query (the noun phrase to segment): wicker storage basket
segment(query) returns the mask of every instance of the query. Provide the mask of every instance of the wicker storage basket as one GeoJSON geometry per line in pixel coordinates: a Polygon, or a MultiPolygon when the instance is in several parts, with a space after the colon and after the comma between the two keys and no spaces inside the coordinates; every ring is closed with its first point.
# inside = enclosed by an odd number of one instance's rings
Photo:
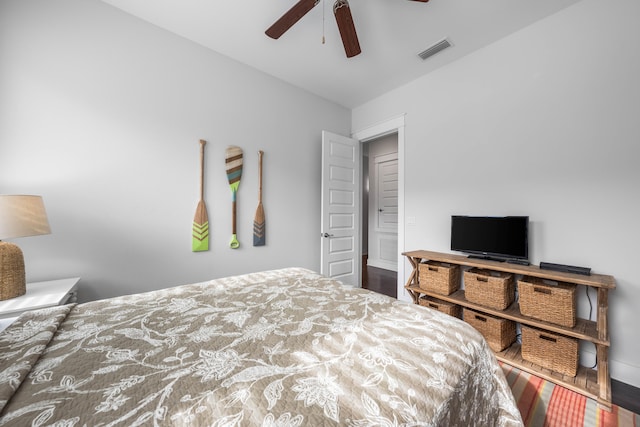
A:
{"type": "Polygon", "coordinates": [[[475,268],[464,272],[465,297],[468,301],[499,310],[503,310],[513,303],[515,296],[515,287],[512,273],[499,272],[475,268]]]}
{"type": "Polygon", "coordinates": [[[432,297],[426,296],[422,296],[419,300],[420,305],[432,308],[449,315],[459,318],[461,317],[461,306],[448,302],[437,299],[432,297]]]}
{"type": "Polygon", "coordinates": [[[518,283],[519,300],[521,314],[541,320],[567,327],[574,327],[576,323],[576,285],[562,282],[549,281],[533,277],[524,277],[516,283],[518,283]]]}
{"type": "Polygon", "coordinates": [[[464,321],[469,324],[477,330],[484,336],[490,347],[495,352],[499,352],[510,346],[516,340],[516,322],[481,313],[464,307],[463,311],[464,321]]]}
{"type": "Polygon", "coordinates": [[[522,338],[521,355],[523,359],[541,366],[572,377],[576,376],[578,368],[578,339],[572,338],[527,326],[521,325],[522,338]]]}
{"type": "Polygon", "coordinates": [[[429,261],[419,264],[419,285],[422,289],[444,295],[448,295],[459,289],[459,266],[435,261],[429,261]]]}

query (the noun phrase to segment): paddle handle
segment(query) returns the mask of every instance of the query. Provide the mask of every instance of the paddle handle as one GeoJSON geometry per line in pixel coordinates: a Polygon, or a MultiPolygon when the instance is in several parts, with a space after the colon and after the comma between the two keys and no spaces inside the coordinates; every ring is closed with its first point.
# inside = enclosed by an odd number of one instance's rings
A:
{"type": "Polygon", "coordinates": [[[200,200],[204,200],[204,148],[206,144],[205,140],[200,139],[199,144],[200,142],[200,200]]]}
{"type": "Polygon", "coordinates": [[[237,249],[240,245],[237,239],[236,224],[236,202],[237,190],[233,189],[232,192],[232,237],[230,243],[230,248],[237,249]]]}
{"type": "Polygon", "coordinates": [[[258,155],[259,153],[259,202],[262,203],[262,172],[263,154],[264,154],[262,150],[259,150],[258,155]]]}
{"type": "Polygon", "coordinates": [[[232,234],[234,235],[238,234],[236,232],[236,195],[235,191],[233,195],[232,208],[232,234]]]}

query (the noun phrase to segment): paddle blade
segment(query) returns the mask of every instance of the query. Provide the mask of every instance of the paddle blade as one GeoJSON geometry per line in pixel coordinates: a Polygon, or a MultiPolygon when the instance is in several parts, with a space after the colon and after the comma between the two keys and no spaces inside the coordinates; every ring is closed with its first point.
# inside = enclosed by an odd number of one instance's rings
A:
{"type": "Polygon", "coordinates": [[[226,149],[225,158],[226,171],[229,184],[230,184],[232,191],[237,191],[241,179],[243,164],[243,152],[241,148],[235,146],[231,146],[226,149]]]}
{"type": "Polygon", "coordinates": [[[256,212],[253,227],[253,246],[264,246],[266,242],[265,235],[265,222],[264,211],[262,203],[259,203],[256,212]]]}
{"type": "Polygon", "coordinates": [[[194,218],[192,232],[192,252],[207,251],[209,248],[209,228],[208,217],[205,203],[202,199],[198,204],[194,218]]]}
{"type": "Polygon", "coordinates": [[[334,4],[334,13],[345,51],[346,56],[349,58],[357,55],[361,53],[361,51],[352,16],[347,0],[337,0],[334,4]]]}

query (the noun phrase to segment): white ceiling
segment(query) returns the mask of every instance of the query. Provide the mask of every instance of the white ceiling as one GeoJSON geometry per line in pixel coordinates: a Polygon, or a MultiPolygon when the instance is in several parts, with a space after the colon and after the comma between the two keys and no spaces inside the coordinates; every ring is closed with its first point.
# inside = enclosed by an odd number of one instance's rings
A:
{"type": "Polygon", "coordinates": [[[267,37],[263,32],[298,0],[101,0],[122,10],[225,55],[346,107],[353,108],[527,26],[581,0],[432,0],[427,3],[404,0],[350,0],[350,7],[363,53],[350,59],[346,58],[332,10],[333,0],[322,1],[277,41],[267,37]],[[451,47],[424,61],[416,55],[444,37],[450,41],[451,47]],[[323,21],[326,42],[322,45],[323,21]]]}

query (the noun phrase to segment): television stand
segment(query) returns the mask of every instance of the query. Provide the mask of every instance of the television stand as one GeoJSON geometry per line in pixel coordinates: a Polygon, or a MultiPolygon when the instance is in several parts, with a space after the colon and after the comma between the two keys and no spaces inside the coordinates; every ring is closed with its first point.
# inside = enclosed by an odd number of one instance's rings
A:
{"type": "Polygon", "coordinates": [[[608,328],[608,292],[616,288],[615,280],[612,276],[597,274],[585,275],[541,269],[533,264],[527,266],[501,262],[473,259],[460,255],[419,250],[403,252],[413,269],[405,286],[415,304],[419,304],[421,295],[427,295],[457,305],[553,333],[576,339],[582,342],[592,343],[595,347],[597,364],[594,369],[587,366],[579,366],[577,375],[573,377],[567,376],[523,359],[521,353],[521,344],[516,342],[506,349],[496,353],[497,359],[508,364],[596,400],[600,406],[612,410],[611,383],[609,368],[609,354],[610,342],[608,328]],[[529,317],[521,314],[518,300],[503,311],[483,306],[467,300],[464,289],[460,289],[449,295],[442,295],[420,287],[419,268],[420,263],[428,260],[437,261],[457,265],[462,269],[477,267],[491,271],[511,273],[519,277],[528,276],[555,281],[566,282],[596,290],[597,298],[594,309],[596,320],[577,317],[575,327],[566,327],[529,317]]]}

